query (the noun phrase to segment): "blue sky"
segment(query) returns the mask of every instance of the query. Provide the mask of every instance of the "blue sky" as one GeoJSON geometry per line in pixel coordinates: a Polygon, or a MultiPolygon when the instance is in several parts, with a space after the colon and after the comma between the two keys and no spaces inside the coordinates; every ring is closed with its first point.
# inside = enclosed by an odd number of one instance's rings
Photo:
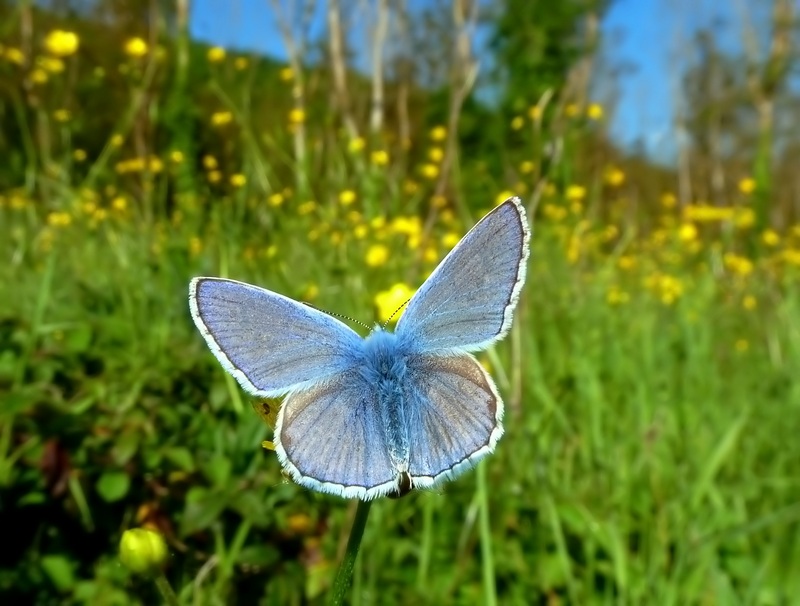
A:
{"type": "MultiPolygon", "coordinates": [[[[772,4],[751,0],[614,0],[601,23],[602,44],[594,91],[600,101],[609,101],[609,127],[611,135],[618,144],[628,147],[639,141],[653,158],[668,161],[674,156],[677,140],[673,119],[681,106],[680,85],[682,74],[694,59],[692,40],[700,29],[716,23],[720,44],[724,49],[735,51],[741,48],[742,23],[767,18],[764,8],[772,4]],[[625,66],[624,75],[611,78],[607,76],[614,68],[625,66]]],[[[286,55],[271,0],[193,0],[190,28],[194,37],[212,44],[248,51],[255,51],[285,60],[286,55]]],[[[310,19],[312,36],[320,35],[325,27],[324,2],[318,2],[317,13],[310,19]]],[[[480,56],[486,32],[476,33],[475,47],[480,56]]],[[[409,0],[410,11],[427,4],[426,0],[409,0]]],[[[284,8],[297,2],[279,0],[284,8]]]]}

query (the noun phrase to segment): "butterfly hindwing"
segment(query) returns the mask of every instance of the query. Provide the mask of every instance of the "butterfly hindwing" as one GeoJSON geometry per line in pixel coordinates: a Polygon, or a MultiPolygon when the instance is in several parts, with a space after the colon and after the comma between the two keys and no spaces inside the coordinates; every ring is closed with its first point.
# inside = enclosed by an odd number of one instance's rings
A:
{"type": "Polygon", "coordinates": [[[394,492],[398,487],[398,471],[393,467],[387,448],[380,410],[376,405],[373,389],[358,372],[347,372],[305,390],[291,393],[285,400],[278,417],[275,444],[277,454],[282,464],[297,483],[315,490],[352,498],[369,499],[394,492]]]}
{"type": "Polygon", "coordinates": [[[473,466],[481,459],[492,452],[502,433],[503,403],[490,376],[472,355],[446,357],[431,355],[419,356],[410,362],[408,392],[410,458],[409,471],[414,486],[421,488],[434,486],[445,480],[454,478],[473,466]]]}

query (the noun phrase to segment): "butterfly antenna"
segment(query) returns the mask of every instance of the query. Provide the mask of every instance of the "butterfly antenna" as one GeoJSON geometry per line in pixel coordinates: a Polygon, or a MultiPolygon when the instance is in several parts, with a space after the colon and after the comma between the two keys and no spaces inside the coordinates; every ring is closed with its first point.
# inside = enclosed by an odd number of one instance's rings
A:
{"type": "Polygon", "coordinates": [[[391,315],[387,321],[381,326],[384,330],[386,327],[400,310],[402,309],[409,303],[410,299],[407,299],[404,303],[399,306],[391,315]]]}
{"type": "Polygon", "coordinates": [[[364,323],[352,317],[337,313],[328,311],[320,308],[312,304],[307,302],[303,302],[303,304],[327,315],[351,322],[367,329],[367,330],[371,330],[371,327],[364,323]]]}

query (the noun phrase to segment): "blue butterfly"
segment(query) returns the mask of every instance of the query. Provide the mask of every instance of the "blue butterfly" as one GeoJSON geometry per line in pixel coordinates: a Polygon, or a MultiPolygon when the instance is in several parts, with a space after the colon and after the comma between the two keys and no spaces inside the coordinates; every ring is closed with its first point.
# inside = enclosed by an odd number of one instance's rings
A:
{"type": "Polygon", "coordinates": [[[363,500],[404,494],[414,488],[431,488],[456,477],[490,454],[503,434],[503,403],[492,379],[470,352],[483,350],[506,335],[525,279],[530,233],[524,208],[518,198],[510,198],[490,212],[463,237],[413,296],[393,333],[376,327],[365,339],[334,317],[269,290],[227,279],[200,277],[191,280],[189,298],[192,318],[218,361],[252,395],[269,398],[286,396],[278,415],[274,439],[278,461],[298,484],[321,492],[363,500]]]}

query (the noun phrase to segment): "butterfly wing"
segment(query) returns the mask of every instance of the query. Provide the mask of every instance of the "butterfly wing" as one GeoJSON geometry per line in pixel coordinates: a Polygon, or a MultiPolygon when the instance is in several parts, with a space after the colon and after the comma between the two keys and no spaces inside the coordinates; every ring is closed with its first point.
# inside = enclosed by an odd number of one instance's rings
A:
{"type": "Polygon", "coordinates": [[[393,466],[386,449],[380,411],[375,404],[374,388],[355,370],[334,376],[329,380],[302,391],[292,392],[286,399],[279,413],[275,434],[275,449],[281,463],[295,482],[308,488],[348,498],[370,499],[397,491],[399,487],[398,472],[393,466]]]}
{"type": "Polygon", "coordinates": [[[421,488],[431,487],[458,476],[493,451],[502,434],[503,403],[490,376],[471,354],[455,356],[420,355],[409,362],[408,400],[410,457],[408,471],[414,487],[421,488]]]}
{"type": "Polygon", "coordinates": [[[340,321],[311,307],[265,289],[227,279],[201,277],[191,280],[189,297],[192,317],[214,355],[248,392],[261,397],[276,397],[296,388],[308,385],[351,368],[354,363],[354,354],[361,346],[362,338],[340,321]]]}
{"type": "Polygon", "coordinates": [[[510,327],[514,310],[524,281],[529,250],[530,231],[523,206],[518,198],[511,198],[492,211],[473,227],[445,258],[415,294],[398,323],[396,333],[412,350],[421,353],[438,352],[477,351],[504,337],[510,327]]]}

